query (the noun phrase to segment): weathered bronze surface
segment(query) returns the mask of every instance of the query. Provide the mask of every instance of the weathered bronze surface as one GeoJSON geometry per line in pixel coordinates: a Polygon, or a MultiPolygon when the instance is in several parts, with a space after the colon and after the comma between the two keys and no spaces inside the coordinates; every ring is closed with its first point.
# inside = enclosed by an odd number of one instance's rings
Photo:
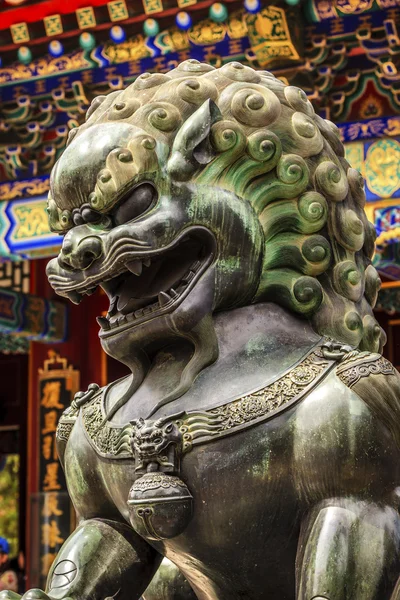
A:
{"type": "Polygon", "coordinates": [[[364,214],[363,178],[347,164],[336,126],[316,116],[303,91],[286,85],[267,72],[258,72],[234,62],[217,69],[190,59],[167,74],[142,74],[127,90],[97,98],[53,171],[48,209],[51,227],[65,236],[60,256],[48,264],[48,278],[56,292],[78,302],[100,285],[111,299],[108,316],[99,318],[101,343],[107,353],[130,367],[132,375],[101,389],[95,385],[77,396],[62,418],[57,432],[59,450],[80,524],[61,551],[50,573],[46,592],[29,592],[25,598],[88,600],[181,599],[220,600],[399,600],[400,550],[400,379],[396,370],[380,354],[385,336],[371,313],[381,283],[370,261],[374,248],[374,230],[364,214]],[[148,587],[163,557],[167,558],[148,587]]]}

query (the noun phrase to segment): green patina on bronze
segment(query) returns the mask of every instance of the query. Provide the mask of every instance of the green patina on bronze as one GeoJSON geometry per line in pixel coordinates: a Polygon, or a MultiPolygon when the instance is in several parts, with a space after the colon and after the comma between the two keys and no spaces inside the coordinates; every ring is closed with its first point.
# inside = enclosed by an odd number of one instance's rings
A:
{"type": "Polygon", "coordinates": [[[47,592],[35,592],[37,598],[56,600],[139,600],[190,600],[320,600],[400,600],[400,544],[399,490],[400,486],[400,375],[379,353],[386,339],[372,313],[381,281],[371,263],[375,233],[365,214],[362,177],[346,162],[336,126],[316,115],[304,92],[270,75],[233,62],[217,69],[190,59],[166,74],[143,74],[128,88],[94,100],[85,124],[72,132],[70,144],[53,170],[48,208],[51,227],[65,236],[59,257],[50,262],[46,272],[55,291],[77,303],[101,285],[111,301],[108,314],[98,318],[104,351],[129,367],[132,375],[101,389],[95,384],[77,395],[61,419],[57,430],[58,449],[81,525],[61,550],[50,575],[47,592]],[[164,556],[172,562],[164,562],[149,588],[145,589],[164,556]],[[59,587],[60,577],[68,571],[68,578],[59,587]]]}
{"type": "MultiPolygon", "coordinates": [[[[262,254],[262,273],[253,272],[255,293],[252,302],[271,300],[311,319],[317,332],[375,352],[382,347],[384,335],[371,318],[371,306],[380,284],[378,275],[370,263],[375,233],[364,212],[365,198],[361,176],[346,162],[338,130],[333,124],[315,115],[311,104],[300,89],[285,85],[268,72],[257,72],[234,61],[218,69],[186,62],[169,74],[144,74],[125,90],[99,99],[88,112],[87,123],[72,132],[74,145],[79,144],[80,137],[92,127],[120,125],[119,151],[113,148],[108,154],[105,166],[90,179],[79,194],[60,194],[63,174],[56,169],[53,175],[53,191],[49,201],[50,222],[54,230],[65,231],[72,225],[71,211],[85,202],[101,212],[108,212],[129,187],[144,179],[153,181],[168,193],[170,180],[190,180],[196,185],[212,186],[233,192],[252,206],[253,221],[246,224],[254,229],[254,250],[262,254]],[[200,163],[193,156],[188,162],[184,154],[202,143],[200,163]],[[198,131],[198,122],[204,123],[204,131],[198,131]]],[[[209,196],[198,188],[198,201],[193,200],[189,215],[193,223],[202,221],[202,211],[208,212],[209,196]]]]}

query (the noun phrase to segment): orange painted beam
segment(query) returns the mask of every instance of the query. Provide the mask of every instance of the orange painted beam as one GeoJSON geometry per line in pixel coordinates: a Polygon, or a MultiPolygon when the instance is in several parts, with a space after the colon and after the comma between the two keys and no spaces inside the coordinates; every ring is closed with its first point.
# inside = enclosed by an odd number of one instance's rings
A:
{"type": "Polygon", "coordinates": [[[396,288],[400,287],[400,281],[389,281],[387,282],[383,282],[381,288],[381,289],[396,288]]]}

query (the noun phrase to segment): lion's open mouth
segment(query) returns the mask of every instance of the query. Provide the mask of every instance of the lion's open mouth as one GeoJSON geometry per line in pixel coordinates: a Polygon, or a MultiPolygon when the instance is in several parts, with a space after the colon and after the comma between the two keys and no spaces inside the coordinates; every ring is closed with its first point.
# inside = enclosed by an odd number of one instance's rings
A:
{"type": "Polygon", "coordinates": [[[140,323],[168,312],[172,312],[188,293],[212,261],[214,246],[212,237],[190,233],[175,245],[158,254],[139,258],[134,258],[125,264],[126,270],[112,279],[100,284],[109,297],[110,304],[107,316],[97,317],[98,322],[101,327],[101,336],[105,337],[140,323]]]}
{"type": "Polygon", "coordinates": [[[108,296],[110,303],[108,314],[97,318],[101,328],[100,337],[108,337],[143,322],[173,311],[188,294],[211,264],[216,256],[216,242],[213,232],[202,226],[193,226],[181,232],[169,245],[159,249],[153,248],[144,242],[132,241],[123,238],[122,243],[115,243],[98,264],[95,261],[92,267],[85,270],[69,272],[61,268],[55,259],[48,264],[48,280],[57,293],[70,299],[74,303],[78,305],[85,295],[91,295],[100,285],[108,296]]]}

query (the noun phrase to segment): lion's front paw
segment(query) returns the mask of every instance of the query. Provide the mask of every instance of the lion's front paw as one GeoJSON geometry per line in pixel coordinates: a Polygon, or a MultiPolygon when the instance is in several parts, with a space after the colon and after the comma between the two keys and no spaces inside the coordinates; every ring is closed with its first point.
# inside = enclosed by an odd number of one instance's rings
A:
{"type": "Polygon", "coordinates": [[[22,600],[51,600],[49,596],[43,591],[39,589],[32,589],[28,591],[22,596],[22,600]]]}
{"type": "Polygon", "coordinates": [[[0,592],[0,600],[20,600],[21,598],[21,596],[15,592],[9,590],[5,590],[0,592]]]}

